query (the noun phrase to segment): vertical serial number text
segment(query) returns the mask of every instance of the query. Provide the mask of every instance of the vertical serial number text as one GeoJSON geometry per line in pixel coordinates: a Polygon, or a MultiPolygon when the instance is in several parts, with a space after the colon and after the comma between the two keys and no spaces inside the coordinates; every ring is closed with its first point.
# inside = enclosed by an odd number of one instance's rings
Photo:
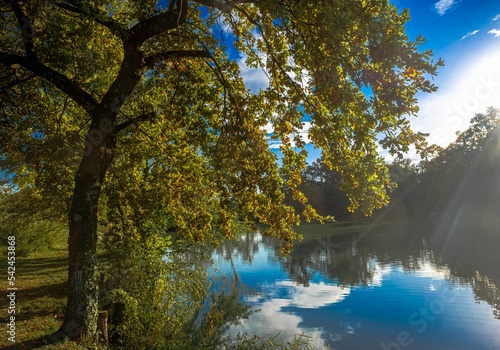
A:
{"type": "Polygon", "coordinates": [[[16,336],[16,290],[17,290],[15,278],[16,256],[16,243],[15,236],[8,236],[8,242],[7,261],[8,269],[7,273],[8,275],[8,279],[7,298],[9,302],[8,305],[8,319],[7,328],[8,340],[11,342],[15,342],[16,336]]]}

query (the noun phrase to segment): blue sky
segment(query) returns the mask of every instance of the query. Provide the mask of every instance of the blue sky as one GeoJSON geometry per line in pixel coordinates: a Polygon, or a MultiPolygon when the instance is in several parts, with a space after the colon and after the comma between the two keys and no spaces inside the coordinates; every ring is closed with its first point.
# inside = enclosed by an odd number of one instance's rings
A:
{"type": "MultiPolygon", "coordinates": [[[[445,62],[445,66],[440,68],[434,82],[440,90],[432,94],[418,94],[420,111],[417,118],[410,117],[414,130],[430,133],[429,143],[446,146],[455,140],[457,131],[465,130],[474,114],[484,112],[488,106],[500,107],[500,0],[390,0],[401,10],[409,8],[411,18],[406,27],[406,32],[411,40],[420,35],[427,39],[422,49],[433,49],[435,60],[442,58],[445,62]]],[[[267,79],[264,72],[248,68],[240,61],[242,74],[248,86],[254,90],[267,85],[267,79]]],[[[308,145],[309,162],[319,156],[319,151],[308,145]]],[[[383,152],[384,156],[390,159],[387,154],[383,152]]],[[[277,143],[270,147],[278,147],[277,143]]],[[[415,154],[409,156],[416,159],[415,154]]],[[[305,137],[308,130],[304,130],[305,137]]]]}
{"type": "Polygon", "coordinates": [[[486,111],[489,106],[500,107],[500,0],[391,0],[400,9],[409,8],[411,19],[407,26],[407,33],[413,40],[418,34],[428,39],[424,47],[432,49],[436,58],[441,57],[445,62],[445,66],[440,68],[438,76],[433,80],[440,89],[436,93],[419,95],[419,103],[420,111],[417,118],[411,121],[415,129],[430,133],[430,142],[445,146],[454,140],[456,131],[465,130],[474,114],[486,111]]]}

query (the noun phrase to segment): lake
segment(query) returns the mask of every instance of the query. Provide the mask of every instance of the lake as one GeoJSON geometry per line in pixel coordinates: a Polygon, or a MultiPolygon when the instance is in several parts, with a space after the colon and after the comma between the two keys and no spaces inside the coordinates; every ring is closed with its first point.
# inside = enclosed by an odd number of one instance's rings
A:
{"type": "Polygon", "coordinates": [[[218,280],[232,283],[238,286],[243,301],[258,310],[239,326],[233,326],[230,331],[269,336],[279,335],[280,340],[291,340],[299,334],[306,335],[315,346],[336,349],[424,349],[455,350],[500,349],[500,307],[498,242],[479,239],[479,233],[469,228],[464,235],[463,230],[396,223],[374,224],[309,224],[298,228],[304,237],[303,241],[295,244],[292,253],[284,258],[280,253],[279,241],[262,236],[259,232],[250,233],[217,248],[212,255],[214,262],[213,272],[218,280]]]}

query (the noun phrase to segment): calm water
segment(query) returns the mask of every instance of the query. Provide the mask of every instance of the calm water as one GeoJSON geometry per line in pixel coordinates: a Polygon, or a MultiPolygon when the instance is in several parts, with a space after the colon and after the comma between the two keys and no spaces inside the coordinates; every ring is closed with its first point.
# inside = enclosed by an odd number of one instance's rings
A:
{"type": "Polygon", "coordinates": [[[497,243],[479,242],[474,232],[458,239],[448,229],[446,235],[430,235],[427,231],[408,225],[379,225],[373,226],[308,225],[301,228],[305,240],[295,245],[292,254],[285,258],[279,254],[279,242],[254,233],[220,247],[213,254],[218,277],[238,283],[244,301],[258,310],[240,327],[232,327],[232,332],[244,331],[253,334],[273,336],[279,333],[282,339],[290,340],[298,334],[306,334],[316,346],[327,346],[333,349],[468,349],[500,349],[500,296],[498,279],[500,267],[497,243]]]}

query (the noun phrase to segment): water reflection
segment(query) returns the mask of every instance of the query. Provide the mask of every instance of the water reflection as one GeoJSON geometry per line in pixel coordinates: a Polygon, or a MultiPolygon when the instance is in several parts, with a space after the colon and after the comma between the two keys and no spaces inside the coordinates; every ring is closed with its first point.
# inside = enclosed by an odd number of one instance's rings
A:
{"type": "MultiPolygon", "coordinates": [[[[485,275],[478,267],[488,266],[489,271],[496,271],[499,265],[491,266],[483,262],[484,250],[469,249],[465,257],[438,249],[439,242],[410,225],[391,225],[340,226],[324,226],[310,225],[303,227],[304,241],[295,245],[290,255],[286,257],[281,256],[279,241],[251,233],[218,248],[213,254],[220,274],[231,274],[234,269],[248,289],[244,296],[246,301],[260,310],[249,318],[242,327],[233,328],[232,332],[241,331],[262,335],[273,335],[279,332],[284,339],[290,340],[295,334],[306,333],[316,346],[328,346],[340,349],[389,348],[403,348],[397,341],[401,333],[406,337],[403,342],[413,343],[407,348],[448,349],[487,349],[500,347],[499,324],[500,294],[495,274],[485,275]],[[456,336],[451,338],[447,335],[450,331],[456,336]]],[[[455,247],[454,251],[464,253],[455,247]]]]}

